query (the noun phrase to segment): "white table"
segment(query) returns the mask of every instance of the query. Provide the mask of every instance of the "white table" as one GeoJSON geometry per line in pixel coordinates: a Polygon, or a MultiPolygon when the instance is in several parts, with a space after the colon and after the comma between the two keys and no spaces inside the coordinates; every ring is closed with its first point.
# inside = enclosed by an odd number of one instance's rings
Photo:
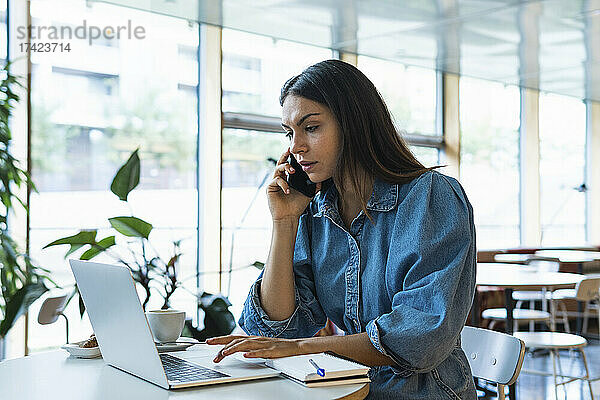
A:
{"type": "MultiPolygon", "coordinates": [[[[132,400],[200,399],[221,400],[234,399],[238,400],[267,399],[288,400],[299,399],[363,399],[368,393],[370,384],[360,384],[315,388],[309,388],[280,377],[244,382],[169,391],[105,364],[101,358],[88,360],[71,358],[65,351],[58,350],[0,362],[0,400],[111,400],[115,399],[132,400]]],[[[190,349],[186,352],[181,352],[177,354],[194,352],[190,349]]]]}
{"type": "Polygon", "coordinates": [[[554,258],[542,257],[535,254],[508,253],[507,253],[501,253],[494,255],[494,261],[499,263],[520,264],[527,264],[532,261],[551,261],[558,262],[558,259],[554,258]]]}
{"type": "Polygon", "coordinates": [[[535,252],[536,256],[552,258],[558,259],[560,263],[568,263],[577,264],[577,273],[583,273],[583,264],[589,262],[593,262],[600,259],[600,251],[590,251],[568,250],[539,250],[535,252]]]}
{"type": "Polygon", "coordinates": [[[504,263],[477,263],[477,271],[476,284],[479,286],[492,286],[511,290],[540,290],[544,288],[551,290],[574,287],[580,281],[586,278],[584,275],[579,274],[555,272],[539,272],[536,267],[504,263]]]}
{"type": "Polygon", "coordinates": [[[600,260],[600,251],[593,251],[571,250],[539,250],[535,252],[535,255],[543,257],[557,258],[564,262],[585,262],[589,261],[600,260]]]}
{"type": "Polygon", "coordinates": [[[532,256],[531,254],[509,253],[499,253],[494,255],[494,261],[499,263],[522,264],[527,264],[530,260],[532,256]]]}
{"type": "MultiPolygon", "coordinates": [[[[545,290],[552,291],[557,289],[572,288],[580,281],[586,278],[584,275],[578,274],[554,272],[539,272],[535,267],[512,264],[496,263],[477,263],[477,269],[476,284],[479,286],[490,286],[504,289],[505,297],[505,306],[507,311],[506,332],[512,335],[514,301],[512,297],[513,290],[545,290]]],[[[474,310],[477,310],[473,315],[478,317],[478,305],[474,303],[474,310]]]]}
{"type": "MultiPolygon", "coordinates": [[[[580,281],[586,277],[584,275],[568,273],[550,272],[539,272],[536,267],[513,264],[493,263],[477,263],[477,269],[476,282],[477,286],[490,286],[504,289],[505,297],[505,305],[507,318],[506,323],[506,332],[513,335],[513,317],[514,301],[512,296],[513,290],[541,290],[543,289],[551,291],[564,288],[572,288],[580,281]]],[[[475,325],[478,326],[479,322],[479,307],[477,303],[477,293],[474,299],[473,310],[473,314],[475,325]]],[[[509,387],[512,399],[516,399],[516,383],[509,387]]]]}

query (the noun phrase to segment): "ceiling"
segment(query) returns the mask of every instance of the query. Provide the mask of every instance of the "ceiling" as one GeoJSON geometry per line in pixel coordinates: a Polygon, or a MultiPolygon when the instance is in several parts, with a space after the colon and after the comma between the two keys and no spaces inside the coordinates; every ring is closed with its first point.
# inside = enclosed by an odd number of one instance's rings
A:
{"type": "Polygon", "coordinates": [[[514,85],[518,85],[579,98],[600,101],[600,0],[405,0],[184,0],[103,0],[102,2],[126,6],[210,24],[383,59],[514,85]]]}

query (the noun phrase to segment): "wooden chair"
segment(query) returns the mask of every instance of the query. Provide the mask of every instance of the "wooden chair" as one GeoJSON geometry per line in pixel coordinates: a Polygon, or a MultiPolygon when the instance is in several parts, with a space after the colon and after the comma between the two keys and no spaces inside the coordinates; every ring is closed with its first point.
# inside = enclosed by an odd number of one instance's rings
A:
{"type": "Polygon", "coordinates": [[[474,377],[497,383],[498,397],[499,400],[505,400],[505,386],[513,384],[517,380],[523,363],[525,352],[525,346],[522,340],[510,335],[485,329],[465,326],[461,334],[461,345],[469,362],[474,377]]]}
{"type": "Polygon", "coordinates": [[[554,315],[554,319],[561,316],[563,324],[567,333],[570,333],[570,326],[568,320],[569,316],[583,317],[583,333],[587,333],[588,324],[588,320],[592,310],[595,311],[599,325],[599,335],[600,333],[600,316],[598,303],[600,303],[600,278],[587,278],[578,283],[574,289],[560,289],[551,293],[552,306],[552,311],[554,315]],[[582,316],[579,312],[568,312],[565,303],[567,300],[575,300],[586,304],[585,305],[582,316]]]}

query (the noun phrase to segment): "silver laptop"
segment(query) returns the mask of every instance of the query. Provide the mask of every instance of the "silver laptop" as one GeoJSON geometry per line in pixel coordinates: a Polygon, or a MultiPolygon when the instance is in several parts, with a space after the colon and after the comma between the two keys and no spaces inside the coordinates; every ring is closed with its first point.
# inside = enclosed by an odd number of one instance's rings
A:
{"type": "Polygon", "coordinates": [[[221,347],[202,345],[200,351],[180,352],[176,354],[158,353],[151,331],[142,308],[130,270],[126,267],[76,260],[69,260],[73,272],[98,342],[104,361],[108,364],[166,389],[171,389],[264,378],[276,376],[280,373],[268,367],[259,361],[246,361],[238,357],[229,356],[216,365],[212,360],[221,347]]]}

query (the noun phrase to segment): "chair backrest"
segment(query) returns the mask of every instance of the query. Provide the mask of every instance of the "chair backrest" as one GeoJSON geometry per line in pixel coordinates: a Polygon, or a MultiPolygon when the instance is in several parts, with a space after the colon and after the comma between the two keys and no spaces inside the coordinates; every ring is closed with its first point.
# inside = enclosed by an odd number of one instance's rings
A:
{"type": "Polygon", "coordinates": [[[474,376],[503,385],[510,385],[516,381],[520,372],[524,358],[525,352],[525,345],[523,341],[511,335],[485,329],[465,326],[461,334],[461,340],[462,348],[465,353],[471,367],[472,372],[474,376]]]}
{"type": "Polygon", "coordinates": [[[48,298],[44,301],[40,309],[38,316],[38,323],[43,325],[50,324],[56,322],[60,315],[64,310],[67,304],[68,300],[68,295],[61,296],[48,298]]]}
{"type": "Polygon", "coordinates": [[[576,286],[576,299],[584,302],[598,299],[600,296],[600,278],[589,278],[581,280],[576,286]]]}

